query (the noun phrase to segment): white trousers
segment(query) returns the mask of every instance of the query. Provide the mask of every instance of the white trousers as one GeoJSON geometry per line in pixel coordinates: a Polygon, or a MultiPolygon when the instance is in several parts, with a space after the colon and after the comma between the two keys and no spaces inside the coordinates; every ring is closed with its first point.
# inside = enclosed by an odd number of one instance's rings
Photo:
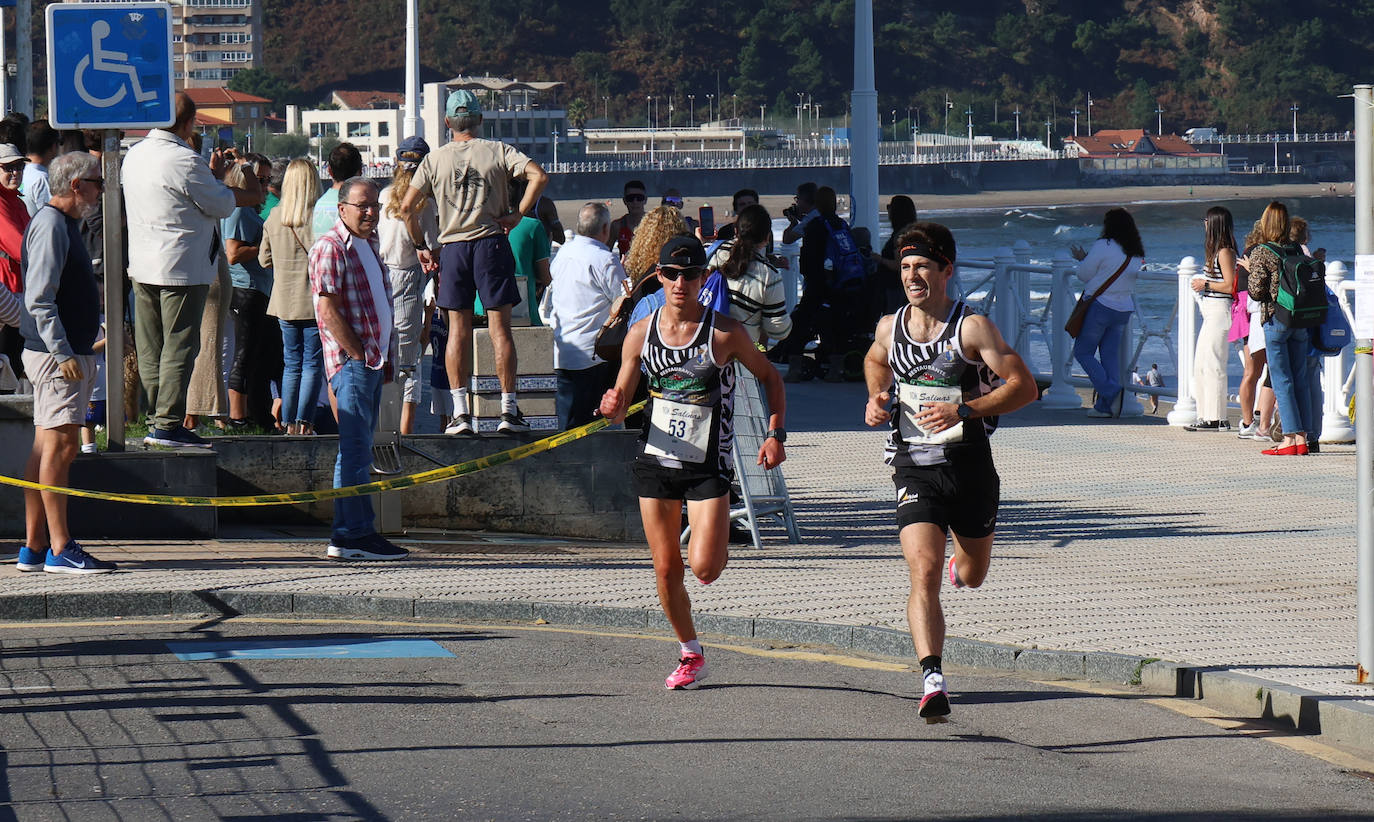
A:
{"type": "Polygon", "coordinates": [[[1200,301],[1203,321],[1198,337],[1193,364],[1193,380],[1198,419],[1203,422],[1226,419],[1227,395],[1227,342],[1231,321],[1231,300],[1204,296],[1200,301]]]}

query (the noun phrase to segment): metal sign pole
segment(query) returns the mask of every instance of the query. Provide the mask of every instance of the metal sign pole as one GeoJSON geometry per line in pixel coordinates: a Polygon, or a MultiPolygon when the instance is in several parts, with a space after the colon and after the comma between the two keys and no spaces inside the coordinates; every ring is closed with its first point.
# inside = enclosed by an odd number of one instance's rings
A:
{"type": "Polygon", "coordinates": [[[122,196],[120,178],[120,131],[106,128],[102,135],[102,162],[105,185],[103,196],[103,257],[106,329],[105,355],[107,450],[115,452],[125,450],[124,356],[124,280],[122,196]]]}
{"type": "Polygon", "coordinates": [[[1369,683],[1374,667],[1374,365],[1372,361],[1370,323],[1374,315],[1374,284],[1369,280],[1374,272],[1374,133],[1374,86],[1366,84],[1354,86],[1354,116],[1356,128],[1355,222],[1356,230],[1356,389],[1356,472],[1357,622],[1358,682],[1369,683]]]}

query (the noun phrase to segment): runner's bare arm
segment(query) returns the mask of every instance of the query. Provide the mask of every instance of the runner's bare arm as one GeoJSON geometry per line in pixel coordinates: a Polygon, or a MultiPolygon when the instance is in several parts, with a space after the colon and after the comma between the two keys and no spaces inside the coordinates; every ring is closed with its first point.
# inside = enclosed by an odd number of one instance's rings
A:
{"type": "MultiPolygon", "coordinates": [[[[770,414],[768,424],[769,430],[785,429],[786,398],[784,384],[777,370],[755,344],[742,324],[732,318],[717,314],[715,340],[717,348],[725,351],[758,378],[764,388],[767,397],[770,414]]],[[[784,445],[776,439],[769,437],[764,440],[757,457],[757,463],[769,469],[779,465],[786,459],[784,445]]]]}
{"type": "Polygon", "coordinates": [[[885,315],[880,319],[875,332],[875,339],[864,359],[864,373],[869,397],[865,409],[865,423],[870,426],[876,426],[890,421],[890,414],[887,409],[891,399],[890,390],[893,379],[893,374],[888,362],[888,354],[887,341],[891,339],[892,327],[895,315],[885,315]]]}
{"type": "Polygon", "coordinates": [[[622,363],[614,386],[606,391],[601,402],[599,410],[602,416],[613,422],[623,422],[629,398],[633,396],[640,377],[640,354],[653,314],[633,325],[627,332],[622,349],[622,363]]]}
{"type": "MultiPolygon", "coordinates": [[[[966,317],[961,327],[961,345],[970,359],[981,360],[1004,382],[985,395],[968,400],[966,404],[973,410],[975,418],[1000,415],[1012,412],[1036,400],[1038,396],[1038,387],[1023,359],[1006,342],[995,325],[983,315],[973,314],[966,317]]],[[[914,419],[921,427],[933,433],[947,429],[961,422],[957,413],[958,403],[932,403],[914,419]]]]}

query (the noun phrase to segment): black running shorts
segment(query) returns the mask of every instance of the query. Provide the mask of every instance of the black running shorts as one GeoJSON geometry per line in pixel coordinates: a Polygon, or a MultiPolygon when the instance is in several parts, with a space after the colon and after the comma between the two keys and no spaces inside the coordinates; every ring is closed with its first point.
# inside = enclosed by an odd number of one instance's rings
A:
{"type": "Polygon", "coordinates": [[[995,528],[1000,494],[1000,480],[993,464],[991,453],[960,455],[966,457],[957,462],[930,466],[902,467],[895,469],[893,478],[896,491],[896,520],[899,530],[913,523],[934,523],[944,531],[970,538],[981,538],[992,534],[995,528]]]}
{"type": "Polygon", "coordinates": [[[730,492],[730,479],[715,472],[695,471],[688,469],[676,469],[636,462],[632,466],[633,485],[637,496],[643,498],[678,500],[706,500],[724,496],[730,492]]]}

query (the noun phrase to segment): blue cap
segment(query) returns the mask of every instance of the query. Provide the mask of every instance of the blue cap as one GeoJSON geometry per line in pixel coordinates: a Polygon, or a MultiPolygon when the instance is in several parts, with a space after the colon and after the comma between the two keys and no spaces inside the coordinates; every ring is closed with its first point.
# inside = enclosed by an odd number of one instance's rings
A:
{"type": "Polygon", "coordinates": [[[412,165],[418,165],[429,152],[430,148],[425,140],[417,135],[404,139],[399,145],[396,152],[396,162],[412,165]]]}
{"type": "Polygon", "coordinates": [[[481,114],[482,110],[477,96],[467,89],[458,89],[449,94],[446,104],[446,118],[455,118],[471,114],[481,114]]]}

